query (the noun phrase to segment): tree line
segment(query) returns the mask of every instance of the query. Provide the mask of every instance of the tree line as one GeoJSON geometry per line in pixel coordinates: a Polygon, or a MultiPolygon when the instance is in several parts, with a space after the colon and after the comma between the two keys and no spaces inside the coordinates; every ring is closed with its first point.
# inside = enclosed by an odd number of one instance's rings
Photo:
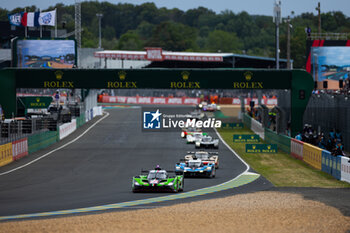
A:
{"type": "MultiPolygon", "coordinates": [[[[244,11],[237,13],[227,10],[217,13],[207,8],[201,7],[184,11],[177,9],[157,8],[154,3],[146,3],[139,5],[91,1],[81,2],[81,19],[83,31],[82,36],[82,47],[98,47],[98,19],[95,13],[102,13],[102,48],[107,49],[132,50],[141,50],[145,47],[161,47],[165,50],[174,51],[219,52],[225,52],[270,57],[274,57],[275,51],[275,26],[272,20],[272,16],[250,15],[244,11]]],[[[310,27],[313,32],[317,32],[318,16],[311,13],[304,13],[291,19],[292,28],[291,37],[291,57],[294,61],[294,67],[302,69],[305,64],[306,35],[305,28],[310,27]]],[[[350,33],[350,18],[339,11],[322,13],[321,17],[322,23],[322,32],[333,32],[350,33]]],[[[51,10],[57,7],[58,29],[65,28],[69,32],[74,31],[74,5],[64,5],[60,3],[45,10],[51,10]]],[[[287,24],[285,22],[280,25],[280,46],[282,59],[286,57],[287,24]]],[[[8,13],[24,11],[24,8],[17,8],[10,11],[0,8],[0,20],[5,21],[8,13]]],[[[38,10],[34,6],[26,7],[27,12],[38,10]]]]}

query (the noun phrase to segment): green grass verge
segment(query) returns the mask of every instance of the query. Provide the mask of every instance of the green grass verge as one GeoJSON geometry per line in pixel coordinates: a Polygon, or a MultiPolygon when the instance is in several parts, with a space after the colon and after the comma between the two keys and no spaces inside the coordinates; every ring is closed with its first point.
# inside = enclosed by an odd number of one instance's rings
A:
{"type": "Polygon", "coordinates": [[[279,152],[275,154],[271,154],[263,153],[259,154],[247,153],[245,151],[245,143],[233,143],[233,134],[255,134],[250,130],[246,128],[244,129],[231,130],[225,129],[218,129],[219,132],[228,145],[244,159],[254,170],[262,175],[277,187],[314,187],[333,188],[350,187],[350,183],[339,181],[332,176],[326,173],[316,169],[310,166],[304,162],[296,159],[290,155],[279,150],[279,152]]]}

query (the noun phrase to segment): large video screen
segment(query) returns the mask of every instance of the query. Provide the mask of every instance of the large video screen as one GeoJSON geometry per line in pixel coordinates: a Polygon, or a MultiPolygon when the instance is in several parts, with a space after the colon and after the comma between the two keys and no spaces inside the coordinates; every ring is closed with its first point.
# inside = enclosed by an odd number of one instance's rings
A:
{"type": "Polygon", "coordinates": [[[311,61],[313,69],[312,72],[314,79],[318,81],[331,80],[337,81],[346,79],[349,77],[350,69],[350,47],[340,46],[342,47],[313,47],[311,51],[311,61]]]}
{"type": "Polygon", "coordinates": [[[15,66],[25,68],[71,68],[75,65],[76,61],[76,57],[75,40],[17,40],[15,48],[16,58],[15,66]]]}

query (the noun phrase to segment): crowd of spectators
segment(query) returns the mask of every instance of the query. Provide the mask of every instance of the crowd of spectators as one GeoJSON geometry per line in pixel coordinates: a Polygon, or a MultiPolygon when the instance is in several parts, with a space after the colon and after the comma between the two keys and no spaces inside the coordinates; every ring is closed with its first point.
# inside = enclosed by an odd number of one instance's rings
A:
{"type": "Polygon", "coordinates": [[[318,134],[316,130],[311,127],[313,126],[306,124],[305,125],[303,129],[295,138],[298,140],[317,146],[322,149],[324,149],[330,152],[334,156],[339,156],[337,155],[345,156],[343,144],[343,140],[341,132],[338,130],[331,130],[329,133],[327,139],[323,132],[318,134]]]}

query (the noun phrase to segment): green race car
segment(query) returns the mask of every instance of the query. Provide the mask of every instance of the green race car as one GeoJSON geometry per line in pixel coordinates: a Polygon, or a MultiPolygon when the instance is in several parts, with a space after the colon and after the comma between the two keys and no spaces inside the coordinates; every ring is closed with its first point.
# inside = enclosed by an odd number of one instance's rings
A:
{"type": "Polygon", "coordinates": [[[184,178],[183,174],[170,176],[167,171],[162,169],[158,166],[154,170],[146,171],[141,171],[142,175],[133,177],[132,182],[132,192],[154,192],[158,191],[169,192],[179,192],[183,191],[184,187],[184,178]]]}

